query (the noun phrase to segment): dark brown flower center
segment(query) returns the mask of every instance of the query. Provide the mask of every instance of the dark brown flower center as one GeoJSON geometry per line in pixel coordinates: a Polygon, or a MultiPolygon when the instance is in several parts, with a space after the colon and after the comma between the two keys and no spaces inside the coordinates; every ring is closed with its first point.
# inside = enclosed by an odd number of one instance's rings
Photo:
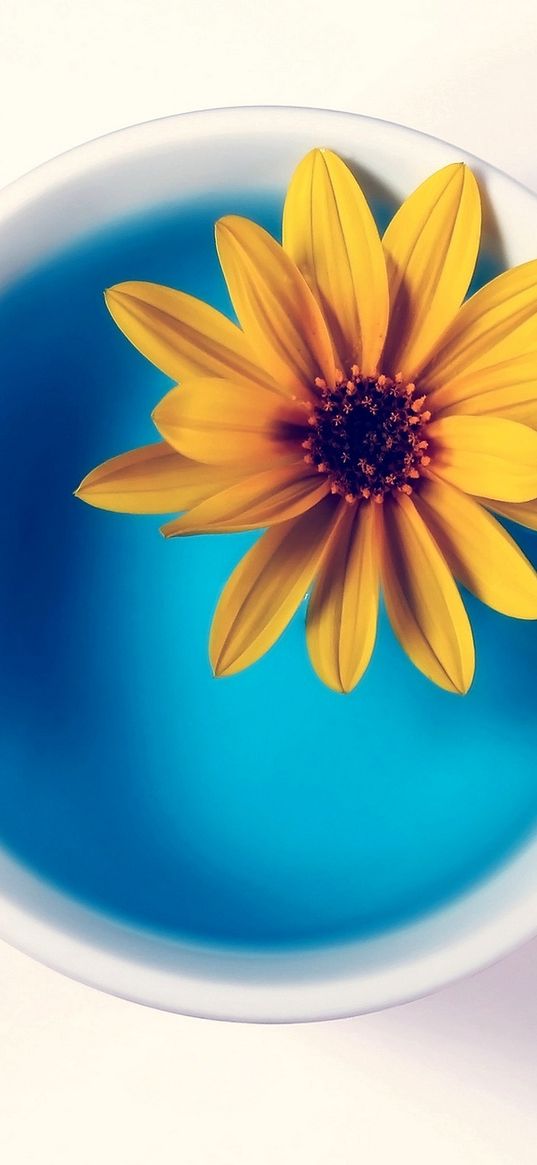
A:
{"type": "Polygon", "coordinates": [[[394,379],[387,376],[363,377],[357,366],[353,366],[347,378],[338,372],[335,388],[331,389],[320,379],[316,381],[317,400],[308,419],[310,431],[303,443],[306,461],[329,476],[332,492],[342,494],[350,503],[360,499],[371,499],[381,502],[386,494],[395,490],[410,493],[422,470],[430,461],[425,430],[431,414],[425,407],[425,395],[418,395],[415,383],[405,383],[400,373],[394,379]]]}

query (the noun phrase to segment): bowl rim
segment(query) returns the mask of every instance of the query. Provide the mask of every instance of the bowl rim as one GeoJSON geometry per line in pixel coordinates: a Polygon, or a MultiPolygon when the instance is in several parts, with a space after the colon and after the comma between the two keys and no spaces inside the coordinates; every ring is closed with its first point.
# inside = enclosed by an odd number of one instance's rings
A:
{"type": "MultiPolygon", "coordinates": [[[[337,944],[325,951],[305,950],[291,954],[225,950],[169,940],[109,919],[47,884],[0,847],[0,936],[16,948],[76,980],[135,1002],[185,1014],[243,1022],[306,1022],[366,1013],[424,996],[497,960],[537,934],[537,837],[519,848],[504,866],[450,905],[379,939],[337,944]],[[445,941],[446,927],[466,902],[477,908],[477,926],[470,913],[453,941],[445,941]],[[509,896],[506,882],[515,872],[518,892],[509,896]],[[387,945],[399,955],[387,965],[382,960],[387,945]],[[415,946],[409,957],[407,948],[409,934],[415,946]]],[[[134,157],[158,138],[180,142],[182,127],[219,136],[224,125],[247,133],[262,121],[265,133],[276,121],[282,133],[319,122],[347,128],[351,125],[372,136],[389,133],[445,158],[466,160],[505,190],[517,192],[519,205],[536,211],[537,194],[505,172],[438,138],[403,125],[348,112],[311,107],[249,105],[190,111],[127,126],[74,147],[37,166],[0,190],[0,230],[33,209],[48,192],[111,162],[125,148],[134,157]]]]}
{"type": "Polygon", "coordinates": [[[53,167],[90,148],[104,145],[123,137],[132,136],[138,131],[146,131],[151,127],[176,124],[186,119],[207,119],[214,116],[219,119],[221,115],[248,115],[260,112],[278,115],[282,113],[317,114],[333,116],[402,131],[407,136],[411,136],[434,143],[455,152],[466,161],[472,161],[501,176],[533,198],[537,199],[537,191],[495,164],[448,140],[404,123],[346,110],[317,106],[252,103],[253,104],[206,107],[162,115],[114,129],[90,138],[67,148],[37,164],[0,187],[0,215],[4,216],[4,196],[15,191],[22,193],[22,184],[29,184],[46,172],[47,179],[53,167]]]}

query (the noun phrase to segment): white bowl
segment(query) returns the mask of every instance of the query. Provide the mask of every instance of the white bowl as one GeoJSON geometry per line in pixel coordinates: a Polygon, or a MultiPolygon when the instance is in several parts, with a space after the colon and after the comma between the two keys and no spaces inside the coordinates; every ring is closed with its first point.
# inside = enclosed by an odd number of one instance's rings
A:
{"type": "MultiPolygon", "coordinates": [[[[6,853],[0,852],[0,933],[8,942],[67,975],[115,994],[170,1011],[239,1021],[288,1022],[346,1016],[390,1006],[428,993],[501,957],[537,932],[537,838],[522,848],[490,879],[434,914],[377,938],[291,953],[234,953],[168,940],[115,923],[46,885],[6,853]]],[[[399,201],[434,169],[454,160],[469,161],[485,195],[485,237],[491,246],[501,245],[505,267],[535,257],[537,230],[537,197],[501,172],[451,146],[400,126],[344,113],[279,107],[224,109],[177,116],[120,131],[65,154],[18,181],[0,194],[0,248],[3,286],[73,239],[181,194],[189,200],[208,191],[284,189],[295,164],[310,147],[326,144],[359,166],[366,185],[385,187],[399,201]]]]}

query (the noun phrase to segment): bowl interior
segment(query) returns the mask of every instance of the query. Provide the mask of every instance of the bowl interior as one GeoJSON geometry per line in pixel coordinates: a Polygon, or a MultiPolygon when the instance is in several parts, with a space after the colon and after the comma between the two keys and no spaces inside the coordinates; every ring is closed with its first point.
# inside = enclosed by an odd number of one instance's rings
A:
{"type": "MultiPolygon", "coordinates": [[[[420,177],[461,153],[396,127],[312,111],[242,110],[155,123],[79,150],[5,192],[1,242],[9,271],[3,303],[5,383],[17,386],[6,398],[2,471],[17,503],[6,518],[3,738],[4,753],[3,874],[9,916],[8,937],[42,956],[67,970],[118,992],[187,1011],[252,1018],[303,1018],[379,1005],[428,988],[441,933],[443,978],[469,970],[459,950],[482,935],[476,966],[511,941],[515,911],[519,930],[532,927],[526,900],[536,892],[532,832],[537,812],[533,767],[531,687],[536,641],[527,628],[471,603],[480,663],[473,693],[462,702],[439,692],[412,670],[383,621],[376,656],[365,682],[349,700],[323,690],[308,667],[303,640],[303,611],[268,658],[243,676],[217,684],[210,678],[205,645],[212,608],[224,579],[252,538],[203,538],[168,546],[155,533],[159,521],[102,514],[74,502],[70,492],[90,466],[121,450],[153,439],[148,414],[169,383],[129,347],[107,318],[99,294],[105,285],[133,277],[173,284],[229,310],[213,249],[211,223],[224,212],[247,213],[277,233],[283,189],[294,164],[309,145],[327,143],[355,163],[382,222],[420,177]],[[24,432],[24,458],[13,435],[24,432]]],[[[515,184],[480,165],[488,216],[478,281],[529,255],[536,202],[515,184]]]]}

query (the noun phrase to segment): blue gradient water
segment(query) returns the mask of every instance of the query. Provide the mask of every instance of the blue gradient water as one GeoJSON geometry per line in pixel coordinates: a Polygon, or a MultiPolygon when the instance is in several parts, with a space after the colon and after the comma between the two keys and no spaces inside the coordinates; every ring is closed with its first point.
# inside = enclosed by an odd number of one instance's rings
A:
{"type": "MultiPolygon", "coordinates": [[[[252,539],[248,536],[206,537],[166,544],[157,532],[158,520],[101,513],[74,500],[72,491],[86,471],[110,455],[155,438],[148,414],[169,383],[128,345],[106,313],[100,291],[117,280],[143,278],[180,286],[229,311],[212,244],[212,223],[222,212],[246,212],[277,231],[280,211],[277,201],[241,196],[221,202],[171,209],[97,237],[58,257],[8,292],[0,306],[2,559],[0,590],[1,660],[0,834],[6,847],[49,881],[100,910],[146,928],[229,944],[256,945],[323,943],[380,930],[434,908],[487,874],[530,834],[537,820],[534,702],[537,639],[532,626],[508,620],[468,600],[477,640],[478,678],[465,700],[438,691],[409,664],[382,619],[375,658],[363,683],[347,698],[322,688],[307,662],[302,609],[273,651],[253,669],[232,679],[213,681],[206,656],[211,613],[226,576],[252,539]]],[[[517,532],[527,549],[536,548],[532,534],[517,532]]]]}

